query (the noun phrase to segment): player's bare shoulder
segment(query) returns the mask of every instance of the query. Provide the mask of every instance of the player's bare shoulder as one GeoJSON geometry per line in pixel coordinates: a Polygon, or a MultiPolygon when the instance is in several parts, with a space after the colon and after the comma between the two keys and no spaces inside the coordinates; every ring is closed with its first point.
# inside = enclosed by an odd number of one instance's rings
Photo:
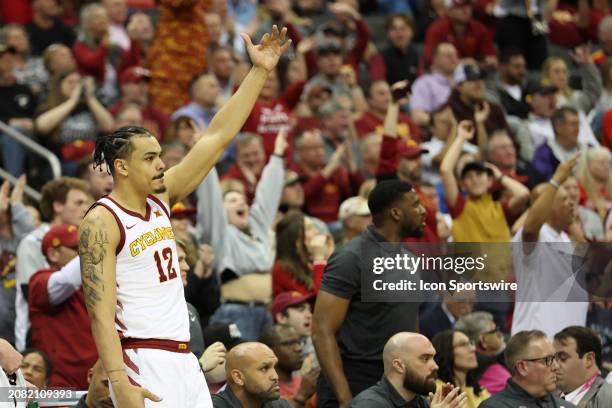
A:
{"type": "Polygon", "coordinates": [[[88,211],[79,227],[79,250],[89,248],[94,241],[100,243],[103,241],[105,245],[117,245],[120,237],[120,231],[115,219],[110,210],[100,205],[96,205],[88,211]]]}

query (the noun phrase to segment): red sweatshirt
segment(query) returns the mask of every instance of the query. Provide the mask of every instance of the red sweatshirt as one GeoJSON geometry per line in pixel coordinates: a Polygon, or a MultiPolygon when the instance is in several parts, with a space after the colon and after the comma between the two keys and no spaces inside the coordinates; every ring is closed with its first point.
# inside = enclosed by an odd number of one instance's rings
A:
{"type": "MultiPolygon", "coordinates": [[[[94,49],[90,48],[85,42],[80,41],[76,41],[73,46],[73,52],[77,63],[78,69],[81,75],[94,77],[98,83],[104,82],[106,61],[109,49],[108,46],[101,45],[94,49]]],[[[129,67],[140,63],[140,47],[135,41],[131,40],[130,49],[123,51],[121,68],[117,69],[118,73],[129,67]]]]}
{"type": "Polygon", "coordinates": [[[341,203],[348,198],[357,195],[359,188],[364,180],[363,176],[359,170],[353,173],[349,173],[344,167],[338,167],[332,174],[329,179],[325,179],[319,172],[312,176],[306,173],[300,165],[296,165],[294,169],[300,176],[306,176],[307,180],[303,185],[304,190],[305,202],[303,207],[306,214],[320,219],[327,223],[338,220],[338,211],[341,203]]]}
{"type": "Polygon", "coordinates": [[[29,314],[32,330],[32,341],[33,347],[40,349],[48,355],[53,365],[53,372],[48,386],[61,387],[74,387],[84,391],[88,388],[87,375],[88,371],[94,364],[98,357],[90,326],[90,320],[86,309],[83,291],[80,289],[59,305],[54,306],[50,304],[47,287],[49,279],[56,270],[50,269],[43,269],[34,274],[29,281],[28,291],[29,314]]]}
{"type": "Polygon", "coordinates": [[[292,291],[297,291],[303,294],[318,293],[324,271],[327,263],[325,262],[315,262],[312,266],[313,289],[309,290],[306,286],[296,280],[282,265],[279,261],[276,261],[272,270],[272,277],[273,295],[275,296],[283,292],[292,291]]]}
{"type": "Polygon", "coordinates": [[[274,144],[276,136],[282,127],[287,127],[290,131],[287,139],[289,146],[286,150],[285,157],[291,158],[293,154],[293,134],[291,130],[291,124],[292,111],[299,102],[305,82],[301,81],[291,85],[277,98],[270,102],[257,101],[254,106],[243,128],[243,132],[250,132],[259,134],[263,139],[265,151],[268,158],[274,152],[274,144]]]}
{"type": "MultiPolygon", "coordinates": [[[[378,117],[370,111],[365,111],[359,119],[355,123],[356,130],[360,139],[371,133],[375,133],[383,135],[384,129],[384,119],[378,117]]],[[[398,137],[405,139],[414,139],[418,144],[421,140],[420,130],[408,116],[400,112],[398,118],[397,133],[398,137]]]]}

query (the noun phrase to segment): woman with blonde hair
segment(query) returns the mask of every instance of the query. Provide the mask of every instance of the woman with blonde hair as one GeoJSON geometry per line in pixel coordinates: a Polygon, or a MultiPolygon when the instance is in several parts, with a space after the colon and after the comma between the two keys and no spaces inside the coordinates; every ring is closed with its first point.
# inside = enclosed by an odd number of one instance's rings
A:
{"type": "Polygon", "coordinates": [[[566,62],[562,59],[558,57],[550,57],[545,60],[542,70],[542,80],[557,87],[556,102],[557,108],[564,106],[569,106],[574,108],[579,112],[580,126],[579,141],[587,145],[599,146],[599,143],[594,134],[590,126],[587,116],[591,110],[595,107],[600,97],[602,89],[602,81],[599,71],[591,61],[589,47],[584,46],[582,47],[577,47],[572,56],[578,67],[577,72],[582,79],[582,90],[575,90],[571,88],[569,81],[570,74],[566,62]]]}
{"type": "Polygon", "coordinates": [[[591,148],[582,154],[577,169],[577,176],[583,193],[586,197],[586,201],[585,206],[592,209],[598,213],[602,220],[606,217],[607,212],[612,208],[612,155],[608,149],[601,147],[596,148],[591,148]]]}

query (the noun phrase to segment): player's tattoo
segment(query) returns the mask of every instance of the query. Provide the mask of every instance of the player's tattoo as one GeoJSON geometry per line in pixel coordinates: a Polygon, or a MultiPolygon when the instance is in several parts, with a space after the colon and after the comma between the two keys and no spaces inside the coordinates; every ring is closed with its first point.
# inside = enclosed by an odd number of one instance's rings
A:
{"type": "Polygon", "coordinates": [[[79,242],[79,252],[81,264],[81,273],[86,305],[92,320],[96,319],[95,307],[101,298],[101,293],[104,292],[104,284],[102,279],[103,269],[103,263],[106,252],[106,246],[109,242],[107,234],[101,221],[89,218],[83,221],[80,227],[79,242]]]}

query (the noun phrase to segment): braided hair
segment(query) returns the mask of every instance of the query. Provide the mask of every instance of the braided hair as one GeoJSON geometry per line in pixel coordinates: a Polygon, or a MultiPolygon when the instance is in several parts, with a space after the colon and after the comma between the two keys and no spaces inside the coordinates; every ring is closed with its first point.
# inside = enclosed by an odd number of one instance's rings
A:
{"type": "Polygon", "coordinates": [[[147,129],[137,126],[126,126],[115,130],[112,134],[98,136],[96,143],[93,159],[94,167],[101,167],[106,162],[108,171],[112,175],[114,175],[114,159],[124,159],[130,156],[134,149],[133,145],[130,140],[133,137],[154,137],[147,129]]]}

